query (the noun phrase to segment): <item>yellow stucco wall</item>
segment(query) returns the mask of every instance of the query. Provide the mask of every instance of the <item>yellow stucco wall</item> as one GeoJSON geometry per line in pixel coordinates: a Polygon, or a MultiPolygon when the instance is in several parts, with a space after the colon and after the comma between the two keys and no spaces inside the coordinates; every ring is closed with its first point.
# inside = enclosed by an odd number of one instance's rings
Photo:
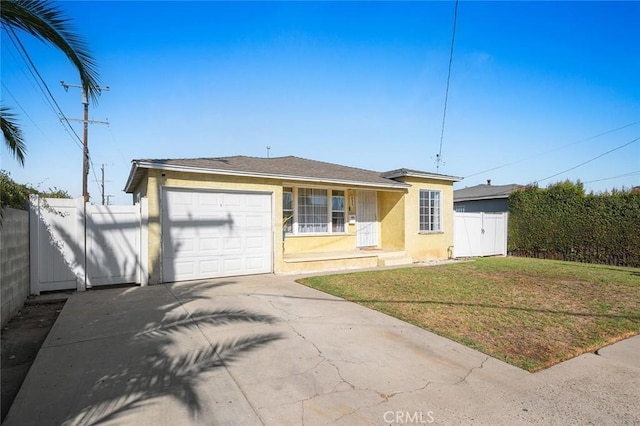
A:
{"type": "Polygon", "coordinates": [[[292,235],[286,235],[284,243],[285,249],[284,254],[297,253],[308,253],[329,252],[354,250],[356,245],[356,239],[355,232],[351,234],[325,235],[314,236],[292,235]]]}
{"type": "Polygon", "coordinates": [[[378,216],[380,224],[380,247],[386,250],[404,250],[405,246],[405,217],[404,215],[405,201],[404,202],[405,192],[378,192],[377,201],[378,199],[378,216]]]}
{"type": "Polygon", "coordinates": [[[378,264],[378,258],[374,255],[361,257],[346,257],[327,259],[328,260],[317,259],[306,261],[288,261],[283,264],[279,273],[305,273],[321,271],[342,270],[364,268],[375,268],[378,264]]]}
{"type": "Polygon", "coordinates": [[[406,209],[404,213],[405,223],[405,251],[415,261],[422,261],[446,259],[450,257],[450,251],[453,245],[453,182],[411,177],[405,177],[402,181],[412,185],[407,194],[405,200],[406,209]],[[442,227],[442,232],[428,233],[420,233],[419,228],[419,189],[436,190],[441,191],[442,227]]]}

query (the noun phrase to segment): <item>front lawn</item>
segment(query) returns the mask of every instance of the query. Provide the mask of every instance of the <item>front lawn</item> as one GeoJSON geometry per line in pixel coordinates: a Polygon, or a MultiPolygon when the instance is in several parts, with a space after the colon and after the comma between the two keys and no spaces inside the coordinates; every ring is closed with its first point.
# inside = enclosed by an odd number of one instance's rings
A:
{"type": "Polygon", "coordinates": [[[504,258],[485,258],[474,261],[436,266],[381,270],[312,277],[298,280],[303,284],[388,314],[481,351],[494,357],[533,372],[631,336],[640,333],[640,269],[534,259],[508,257],[504,258]]]}

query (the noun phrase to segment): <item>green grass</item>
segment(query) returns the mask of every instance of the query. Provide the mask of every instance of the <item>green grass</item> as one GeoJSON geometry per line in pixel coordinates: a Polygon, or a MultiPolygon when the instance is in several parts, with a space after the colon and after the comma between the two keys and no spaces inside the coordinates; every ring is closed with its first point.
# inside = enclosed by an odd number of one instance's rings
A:
{"type": "Polygon", "coordinates": [[[534,259],[508,257],[504,258],[485,258],[470,262],[428,267],[405,268],[312,277],[298,280],[303,284],[385,313],[481,351],[519,367],[533,372],[631,336],[640,333],[640,269],[534,259]]]}

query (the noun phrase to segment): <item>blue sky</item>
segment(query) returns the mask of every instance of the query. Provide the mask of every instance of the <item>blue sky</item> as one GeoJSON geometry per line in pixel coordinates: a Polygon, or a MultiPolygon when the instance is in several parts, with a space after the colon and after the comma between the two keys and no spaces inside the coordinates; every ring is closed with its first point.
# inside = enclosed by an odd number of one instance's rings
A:
{"type": "MultiPolygon", "coordinates": [[[[291,155],[381,171],[402,167],[435,172],[440,142],[455,2],[180,2],[59,2],[88,44],[98,63],[102,85],[111,87],[90,110],[90,119],[108,121],[110,125],[90,125],[89,143],[93,167],[89,188],[94,202],[100,203],[100,165],[105,164],[106,192],[115,203],[131,203],[130,196],[122,192],[133,159],[211,157],[238,155],[265,156],[270,145],[270,157],[291,155]]],[[[492,180],[493,184],[540,182],[541,186],[563,179],[582,180],[589,191],[640,185],[640,9],[640,2],[462,2],[459,7],[445,128],[439,173],[466,177],[456,189],[492,180]],[[613,152],[566,173],[560,173],[609,151],[613,152]]],[[[67,190],[74,196],[81,195],[82,157],[78,141],[67,132],[47,103],[12,42],[2,33],[2,102],[18,112],[29,149],[24,169],[18,166],[2,145],[2,167],[18,182],[67,190]]],[[[18,34],[63,112],[72,119],[83,116],[79,89],[64,90],[59,82],[78,83],[77,75],[62,54],[23,33],[18,34]]],[[[72,123],[81,137],[82,123],[72,123]]]]}

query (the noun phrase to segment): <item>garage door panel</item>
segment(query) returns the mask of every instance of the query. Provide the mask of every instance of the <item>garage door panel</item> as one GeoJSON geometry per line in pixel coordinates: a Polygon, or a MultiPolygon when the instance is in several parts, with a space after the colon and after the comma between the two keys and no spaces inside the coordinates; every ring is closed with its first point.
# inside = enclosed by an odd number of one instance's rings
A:
{"type": "Polygon", "coordinates": [[[262,236],[256,236],[254,237],[247,237],[245,241],[246,241],[246,247],[247,251],[255,252],[256,251],[261,251],[266,244],[266,240],[268,239],[262,236]]]}
{"type": "Polygon", "coordinates": [[[174,252],[183,254],[194,253],[196,252],[195,247],[195,242],[193,238],[173,238],[171,242],[172,242],[171,246],[172,246],[174,252]]]}
{"type": "Polygon", "coordinates": [[[193,262],[189,261],[178,261],[174,260],[173,262],[170,262],[163,266],[168,268],[176,274],[181,275],[195,275],[195,266],[196,266],[193,262]]]}
{"type": "Polygon", "coordinates": [[[204,254],[216,254],[220,252],[221,246],[220,238],[214,237],[202,237],[199,239],[200,247],[200,252],[204,254]]]}
{"type": "Polygon", "coordinates": [[[249,229],[259,230],[262,229],[266,229],[270,228],[270,221],[268,222],[264,215],[260,215],[248,214],[245,218],[245,222],[244,226],[249,229]]]}
{"type": "Polygon", "coordinates": [[[238,275],[245,272],[243,265],[244,263],[242,258],[238,257],[233,257],[231,258],[225,258],[223,261],[223,272],[232,275],[238,275]]]}
{"type": "Polygon", "coordinates": [[[271,202],[270,198],[266,198],[261,196],[261,194],[252,194],[245,198],[246,202],[246,206],[250,208],[248,209],[253,212],[259,211],[260,212],[271,212],[271,202]]]}
{"type": "Polygon", "coordinates": [[[238,237],[233,238],[235,237],[230,238],[228,237],[224,239],[224,250],[227,251],[240,251],[242,248],[242,239],[238,237]]]}
{"type": "Polygon", "coordinates": [[[248,256],[246,258],[246,266],[247,270],[253,271],[254,270],[262,270],[265,266],[264,258],[261,256],[254,257],[248,256]]]}
{"type": "Polygon", "coordinates": [[[223,193],[221,199],[222,197],[222,206],[229,208],[234,208],[234,210],[239,210],[239,208],[243,206],[243,200],[248,194],[223,193]]]}
{"type": "Polygon", "coordinates": [[[193,193],[184,191],[186,192],[177,192],[172,194],[171,199],[172,210],[178,213],[178,212],[187,210],[193,205],[194,195],[193,193]]]}
{"type": "Polygon", "coordinates": [[[215,210],[220,207],[220,195],[217,193],[199,193],[198,198],[198,205],[202,207],[206,207],[215,210]]]}
{"type": "Polygon", "coordinates": [[[191,190],[185,189],[165,189],[164,193],[162,213],[163,282],[240,275],[252,273],[267,273],[272,271],[272,224],[271,195],[262,193],[239,193],[191,190]]]}
{"type": "Polygon", "coordinates": [[[202,274],[218,274],[220,271],[220,262],[221,261],[212,259],[213,260],[204,260],[199,262],[199,273],[202,274]]]}

